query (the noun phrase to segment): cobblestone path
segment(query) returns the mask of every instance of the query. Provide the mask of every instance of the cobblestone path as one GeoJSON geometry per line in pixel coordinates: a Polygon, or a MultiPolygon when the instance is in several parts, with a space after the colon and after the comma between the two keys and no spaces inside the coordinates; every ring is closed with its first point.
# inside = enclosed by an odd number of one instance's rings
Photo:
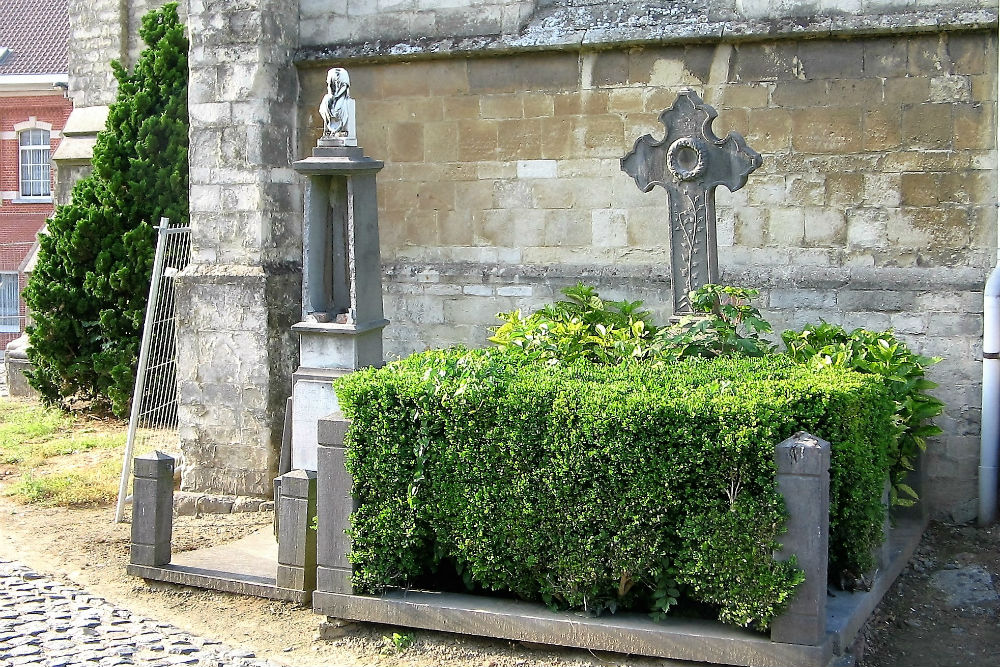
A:
{"type": "Polygon", "coordinates": [[[218,642],[197,637],[168,624],[136,616],[76,587],[50,580],[19,563],[0,560],[0,667],[17,667],[24,665],[51,667],[110,667],[118,665],[140,665],[154,667],[185,665],[204,667],[276,667],[271,661],[257,658],[250,651],[234,650],[218,642]]]}

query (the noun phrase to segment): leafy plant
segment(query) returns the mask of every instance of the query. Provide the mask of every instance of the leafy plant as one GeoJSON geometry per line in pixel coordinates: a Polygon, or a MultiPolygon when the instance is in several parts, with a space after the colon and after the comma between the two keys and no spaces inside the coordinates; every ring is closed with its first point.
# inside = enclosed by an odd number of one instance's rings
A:
{"type": "Polygon", "coordinates": [[[543,361],[550,364],[567,363],[582,359],[598,363],[611,364],[647,357],[651,351],[650,345],[657,330],[651,322],[649,312],[641,309],[642,302],[603,300],[593,287],[580,283],[561,292],[568,298],[546,306],[526,318],[519,310],[497,314],[506,323],[497,328],[489,340],[502,349],[516,349],[530,359],[543,361]]]}
{"type": "Polygon", "coordinates": [[[383,639],[385,642],[387,647],[396,653],[400,653],[404,652],[413,645],[414,641],[413,634],[393,632],[391,636],[384,636],[383,639]]]}
{"type": "Polygon", "coordinates": [[[146,44],[131,74],[116,62],[111,64],[118,83],[117,100],[110,107],[106,128],[99,133],[93,155],[93,172],[74,186],[71,203],[59,207],[40,240],[38,261],[24,294],[34,322],[27,330],[30,342],[28,354],[34,368],[27,377],[47,403],[67,406],[70,399],[83,399],[96,408],[110,407],[118,416],[128,412],[134,381],[134,371],[148,291],[155,240],[153,227],[163,215],[179,225],[188,220],[188,188],[187,39],[174,2],[143,17],[140,33],[146,44]]]}
{"type": "Polygon", "coordinates": [[[679,573],[677,568],[671,565],[669,558],[664,558],[658,567],[652,570],[652,589],[650,605],[650,616],[655,620],[663,620],[672,608],[678,604],[678,600],[681,596],[680,585],[677,580],[679,573]]]}
{"type": "Polygon", "coordinates": [[[690,293],[691,307],[696,314],[683,317],[678,323],[659,332],[656,346],[662,359],[735,355],[757,357],[772,353],[775,346],[761,336],[772,331],[770,324],[762,318],[758,309],[750,305],[750,301],[760,295],[757,290],[736,287],[708,284],[690,293]]]}
{"type": "Polygon", "coordinates": [[[641,301],[608,301],[601,299],[595,288],[580,283],[562,291],[568,299],[546,306],[525,318],[519,310],[497,315],[506,323],[496,329],[490,341],[505,350],[517,349],[530,360],[540,360],[552,365],[584,359],[595,363],[612,364],[649,359],[661,363],[685,358],[736,355],[755,357],[772,353],[775,347],[761,335],[771,332],[771,327],[749,302],[759,294],[756,290],[709,284],[691,292],[691,305],[696,314],[683,317],[677,324],[663,328],[653,323],[641,301]]]}
{"type": "Polygon", "coordinates": [[[943,402],[927,393],[937,385],[925,378],[925,370],[941,358],[922,356],[914,353],[890,331],[874,332],[860,328],[849,332],[839,326],[823,322],[817,325],[808,325],[799,331],[786,331],[781,335],[789,356],[801,363],[805,363],[815,368],[830,367],[847,368],[863,373],[875,374],[883,378],[894,401],[898,437],[888,453],[890,462],[891,502],[896,505],[911,506],[918,500],[918,495],[906,482],[907,474],[913,470],[913,462],[926,447],[926,438],[942,433],[931,421],[943,411],[943,402]]]}

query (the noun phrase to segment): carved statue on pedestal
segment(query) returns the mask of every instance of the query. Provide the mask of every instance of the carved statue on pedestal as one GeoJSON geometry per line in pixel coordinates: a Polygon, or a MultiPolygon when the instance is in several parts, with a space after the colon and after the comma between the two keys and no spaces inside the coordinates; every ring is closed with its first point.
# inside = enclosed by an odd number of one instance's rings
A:
{"type": "Polygon", "coordinates": [[[345,142],[340,145],[356,145],[356,139],[354,109],[354,101],[350,96],[350,77],[346,70],[340,67],[331,69],[327,72],[326,81],[327,91],[322,100],[319,108],[319,112],[324,124],[323,138],[327,140],[332,139],[341,139],[345,142]]]}

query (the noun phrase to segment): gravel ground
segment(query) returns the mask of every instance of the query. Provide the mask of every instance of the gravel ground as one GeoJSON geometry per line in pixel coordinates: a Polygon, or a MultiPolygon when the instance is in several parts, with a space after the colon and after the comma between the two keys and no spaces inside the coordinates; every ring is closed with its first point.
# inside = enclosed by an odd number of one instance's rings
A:
{"type": "Polygon", "coordinates": [[[102,667],[114,667],[139,664],[149,667],[171,667],[175,665],[188,665],[200,667],[277,667],[267,660],[257,659],[253,651],[228,647],[217,641],[191,635],[170,624],[141,617],[74,586],[51,580],[19,563],[0,560],[0,664],[17,666],[73,667],[98,664],[102,667]]]}

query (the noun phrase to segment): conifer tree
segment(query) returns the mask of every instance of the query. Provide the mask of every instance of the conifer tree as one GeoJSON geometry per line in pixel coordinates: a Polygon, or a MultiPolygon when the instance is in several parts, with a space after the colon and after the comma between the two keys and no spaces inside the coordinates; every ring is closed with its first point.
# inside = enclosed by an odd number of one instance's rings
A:
{"type": "Polygon", "coordinates": [[[119,416],[128,412],[150,279],[155,240],[155,227],[162,215],[181,225],[188,222],[188,185],[187,40],[174,2],[145,15],[139,32],[146,45],[130,74],[119,62],[111,62],[118,85],[117,99],[110,107],[106,128],[98,134],[93,156],[93,172],[74,186],[71,204],[59,207],[41,239],[37,263],[24,294],[34,322],[28,329],[30,358],[34,368],[27,377],[46,402],[65,406],[70,399],[82,399],[98,409],[109,407],[119,416]]]}

